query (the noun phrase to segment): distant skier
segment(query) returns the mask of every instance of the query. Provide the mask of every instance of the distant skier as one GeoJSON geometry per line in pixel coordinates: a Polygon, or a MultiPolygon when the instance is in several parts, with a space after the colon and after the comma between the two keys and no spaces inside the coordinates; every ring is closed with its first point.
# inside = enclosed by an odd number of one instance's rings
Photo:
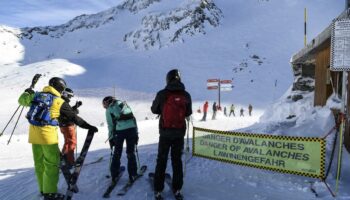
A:
{"type": "Polygon", "coordinates": [[[169,151],[170,149],[173,171],[172,188],[171,188],[176,198],[181,200],[183,197],[181,191],[183,184],[183,170],[181,157],[184,146],[184,138],[186,131],[186,125],[185,118],[189,117],[192,113],[192,103],[190,94],[185,90],[185,86],[181,81],[180,72],[176,69],[168,71],[166,78],[166,87],[158,92],[152,104],[151,111],[155,114],[161,115],[159,122],[159,132],[160,134],[158,146],[158,153],[154,179],[154,190],[156,199],[162,199],[162,192],[164,188],[165,173],[166,169],[169,151]]]}
{"type": "Polygon", "coordinates": [[[134,181],[137,175],[137,167],[135,151],[135,145],[137,145],[139,139],[136,121],[131,109],[125,102],[118,100],[111,96],[106,96],[102,102],[103,106],[106,110],[106,119],[108,126],[108,135],[111,151],[114,146],[114,151],[111,164],[110,165],[110,171],[112,179],[112,182],[115,181],[119,173],[121,164],[120,160],[122,155],[123,147],[124,140],[126,140],[126,151],[128,162],[127,166],[129,177],[129,181],[132,182],[134,181]]]}
{"type": "Polygon", "coordinates": [[[203,116],[201,120],[202,121],[206,121],[207,114],[208,108],[209,104],[208,106],[208,101],[206,101],[203,106],[203,116]]]}
{"type": "Polygon", "coordinates": [[[249,115],[250,117],[252,114],[252,110],[253,108],[251,104],[250,103],[248,107],[249,115]]]}
{"type": "Polygon", "coordinates": [[[212,107],[213,115],[212,116],[212,120],[215,120],[216,119],[216,115],[217,109],[216,102],[214,102],[212,107]]]}
{"type": "Polygon", "coordinates": [[[233,103],[230,108],[229,118],[231,115],[232,113],[234,117],[235,115],[235,107],[233,103]]]}
{"type": "Polygon", "coordinates": [[[226,106],[224,106],[224,114],[227,118],[227,113],[226,106]]]}
{"type": "Polygon", "coordinates": [[[58,118],[62,115],[66,116],[71,119],[77,124],[84,128],[89,129],[94,132],[98,131],[97,127],[92,126],[79,118],[76,115],[72,110],[68,103],[61,98],[61,94],[66,87],[66,82],[62,79],[58,77],[54,77],[49,80],[49,86],[44,87],[42,92],[35,92],[30,88],[26,89],[24,93],[21,94],[18,101],[21,106],[31,106],[26,116],[30,124],[29,129],[29,141],[32,145],[32,149],[35,169],[39,190],[44,197],[44,200],[61,200],[64,198],[64,194],[57,193],[57,187],[59,176],[60,153],[58,145],[58,137],[57,126],[59,125],[58,118]],[[42,105],[49,105],[48,107],[42,105]]]}
{"type": "Polygon", "coordinates": [[[243,116],[244,118],[244,109],[242,107],[240,110],[240,116],[243,116]]]}

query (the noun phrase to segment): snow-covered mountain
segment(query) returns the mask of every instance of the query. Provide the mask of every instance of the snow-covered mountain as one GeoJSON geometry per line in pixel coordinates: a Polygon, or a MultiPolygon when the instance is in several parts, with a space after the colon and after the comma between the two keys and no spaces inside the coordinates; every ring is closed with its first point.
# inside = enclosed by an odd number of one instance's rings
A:
{"type": "MultiPolygon", "coordinates": [[[[153,93],[164,85],[164,76],[169,69],[176,67],[180,69],[187,88],[195,99],[200,100],[210,99],[215,101],[217,97],[216,91],[207,91],[206,86],[206,80],[210,78],[232,79],[235,87],[233,92],[227,92],[222,95],[222,101],[248,104],[265,105],[283,94],[293,81],[292,72],[288,62],[290,57],[302,44],[302,16],[298,13],[304,5],[285,1],[253,1],[193,0],[189,1],[153,0],[125,0],[117,6],[96,14],[79,16],[59,26],[34,27],[18,29],[0,26],[0,51],[7,56],[0,57],[0,63],[4,64],[17,63],[23,68],[29,64],[57,59],[63,59],[86,69],[80,75],[72,77],[67,74],[67,79],[72,88],[92,88],[111,87],[115,86],[126,91],[153,93]],[[254,96],[257,90],[263,91],[257,100],[254,96]]],[[[317,8],[321,10],[330,7],[328,14],[317,12],[314,16],[320,20],[315,20],[314,29],[318,30],[338,12],[339,6],[330,6],[329,2],[319,1],[323,3],[317,8]]],[[[40,72],[47,75],[51,69],[47,69],[40,72]]]]}

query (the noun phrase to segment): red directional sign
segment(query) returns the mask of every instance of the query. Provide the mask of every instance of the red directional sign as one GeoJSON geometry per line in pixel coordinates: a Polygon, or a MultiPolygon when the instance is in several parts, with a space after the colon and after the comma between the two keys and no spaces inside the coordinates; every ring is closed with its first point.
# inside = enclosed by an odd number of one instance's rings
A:
{"type": "Polygon", "coordinates": [[[221,80],[217,79],[208,79],[207,82],[219,82],[221,80]]]}
{"type": "Polygon", "coordinates": [[[210,90],[214,90],[215,88],[215,90],[219,88],[218,86],[208,86],[207,89],[210,90]]]}
{"type": "Polygon", "coordinates": [[[220,83],[223,84],[232,83],[232,80],[221,80],[220,83]]]}

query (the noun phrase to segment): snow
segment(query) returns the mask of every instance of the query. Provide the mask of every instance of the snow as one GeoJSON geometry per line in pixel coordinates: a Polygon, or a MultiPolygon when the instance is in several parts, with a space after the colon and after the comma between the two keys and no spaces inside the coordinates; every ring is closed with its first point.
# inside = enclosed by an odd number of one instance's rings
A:
{"type": "MultiPolygon", "coordinates": [[[[124,38],[126,34],[142,29],[146,36],[151,26],[144,26],[142,19],[158,16],[162,19],[173,16],[181,16],[199,4],[200,0],[182,1],[161,0],[123,1],[128,3],[123,10],[120,1],[86,1],[80,9],[76,9],[76,3],[65,1],[31,1],[29,9],[24,9],[30,1],[0,2],[0,16],[6,16],[0,27],[0,54],[5,56],[0,57],[0,91],[2,95],[0,111],[0,128],[4,127],[17,107],[17,99],[23,90],[29,86],[32,78],[37,73],[44,74],[34,89],[41,90],[52,76],[64,77],[76,94],[75,99],[84,102],[79,113],[87,121],[99,128],[86,159],[87,163],[103,156],[102,162],[84,167],[78,182],[80,192],[74,195],[74,199],[99,199],[110,180],[105,178],[108,172],[110,150],[106,142],[107,132],[101,100],[104,96],[113,95],[128,102],[137,118],[140,133],[139,150],[140,163],[148,165],[148,172],[154,171],[157,153],[158,131],[158,121],[149,109],[156,92],[164,87],[164,78],[167,71],[175,66],[181,70],[182,79],[193,98],[193,126],[219,130],[237,130],[246,132],[296,136],[323,137],[335,124],[330,108],[340,108],[340,97],[330,97],[325,107],[313,107],[313,93],[305,93],[304,98],[295,102],[287,97],[292,94],[291,87],[293,76],[288,62],[291,55],[302,47],[303,8],[309,7],[309,21],[310,39],[328,25],[335,16],[343,10],[343,2],[290,0],[237,0],[233,1],[221,0],[214,1],[222,13],[217,27],[203,23],[203,32],[181,34],[179,41],[172,43],[168,40],[179,28],[188,23],[189,17],[179,23],[170,23],[170,29],[165,31],[158,30],[161,36],[161,45],[137,49],[124,38]],[[217,98],[217,91],[206,91],[206,80],[210,78],[233,79],[234,88],[232,92],[222,92],[222,105],[228,107],[234,102],[236,109],[236,117],[226,117],[220,111],[216,120],[212,120],[210,111],[205,122],[200,121],[202,115],[196,112],[207,99],[211,105],[217,98]],[[238,110],[242,107],[246,110],[249,103],[253,105],[253,116],[237,117],[238,110]],[[35,31],[29,32],[30,28],[23,29],[10,27],[27,27],[39,24],[41,32],[49,30],[47,35],[35,31]],[[67,13],[57,17],[62,21],[44,16],[53,9],[57,9],[57,13],[67,13]],[[47,8],[41,19],[34,22],[40,15],[42,8],[47,8]],[[18,21],[18,12],[29,20],[18,21]],[[2,11],[7,5],[17,12],[2,11]],[[75,17],[84,13],[89,15],[75,17]]],[[[183,190],[186,199],[197,200],[243,199],[248,200],[305,200],[316,199],[309,189],[310,182],[314,179],[245,167],[195,157],[187,164],[183,190]]],[[[40,199],[34,173],[31,146],[27,141],[28,123],[22,115],[9,145],[7,144],[16,116],[0,140],[0,200],[25,199],[40,199]]],[[[112,199],[152,199],[152,192],[145,176],[137,182],[126,196],[121,198],[112,193],[112,199]]],[[[350,199],[348,190],[350,179],[346,177],[350,169],[349,154],[344,149],[342,175],[338,199],[350,199]]],[[[322,200],[333,199],[322,182],[317,181],[314,185],[322,200]]],[[[330,175],[327,180],[333,190],[335,186],[336,159],[334,159],[330,175]]],[[[327,165],[333,145],[334,133],[327,138],[327,165]]],[[[86,131],[78,128],[78,150],[82,146],[86,131]]],[[[66,185],[62,176],[59,183],[59,191],[65,193],[66,185]]],[[[120,183],[124,183],[128,180],[125,174],[120,183]]],[[[137,45],[145,45],[141,40],[137,40],[137,45]]],[[[60,133],[60,147],[64,141],[60,133]]],[[[126,164],[125,153],[121,163],[126,164]]],[[[167,170],[171,173],[171,166],[169,162],[167,170]]],[[[163,193],[170,195],[168,187],[163,193]]],[[[212,16],[206,9],[206,16],[212,16]]]]}

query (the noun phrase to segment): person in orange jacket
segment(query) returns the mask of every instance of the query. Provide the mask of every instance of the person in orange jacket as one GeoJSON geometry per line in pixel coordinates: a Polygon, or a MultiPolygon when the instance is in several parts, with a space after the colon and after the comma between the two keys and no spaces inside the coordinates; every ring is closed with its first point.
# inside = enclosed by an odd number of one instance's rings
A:
{"type": "MultiPolygon", "coordinates": [[[[76,148],[77,141],[76,130],[76,126],[74,120],[74,118],[71,118],[65,115],[60,115],[59,120],[59,124],[60,130],[64,137],[64,144],[62,150],[62,156],[68,168],[74,167],[73,166],[75,162],[74,153],[74,152],[76,148]]],[[[74,91],[69,88],[65,88],[65,90],[63,91],[61,96],[64,101],[69,104],[72,97],[74,97],[74,91]]],[[[77,101],[75,105],[71,107],[75,114],[79,114],[78,107],[82,105],[82,101],[77,101]]]]}
{"type": "Polygon", "coordinates": [[[208,101],[206,101],[203,106],[203,116],[201,120],[202,121],[206,121],[206,119],[208,108],[208,101]]]}

